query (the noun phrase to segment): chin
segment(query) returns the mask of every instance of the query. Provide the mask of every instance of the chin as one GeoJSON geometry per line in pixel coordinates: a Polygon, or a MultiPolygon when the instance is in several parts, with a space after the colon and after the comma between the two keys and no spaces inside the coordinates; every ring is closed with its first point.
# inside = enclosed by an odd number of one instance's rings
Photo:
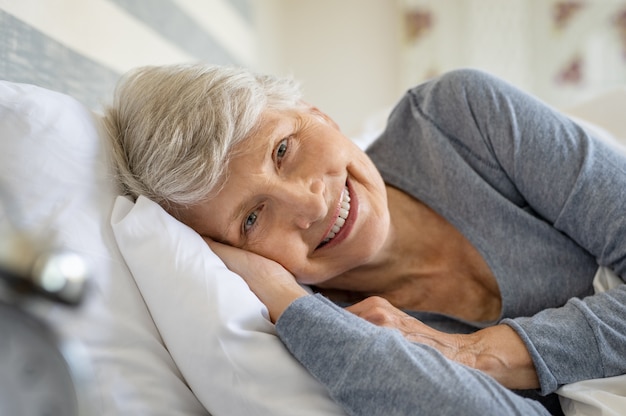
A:
{"type": "Polygon", "coordinates": [[[359,244],[359,252],[354,252],[349,255],[343,255],[339,261],[318,271],[311,271],[300,273],[293,273],[298,283],[306,285],[311,285],[323,287],[331,287],[333,286],[324,284],[346,273],[359,268],[364,267],[376,262],[379,258],[384,243],[384,239],[370,239],[367,245],[359,244]]]}
{"type": "Polygon", "coordinates": [[[294,275],[297,282],[304,285],[322,285],[326,282],[346,272],[352,268],[346,264],[340,266],[336,264],[330,267],[321,267],[317,270],[309,270],[298,273],[291,273],[294,275]]]}
{"type": "Polygon", "coordinates": [[[328,282],[350,271],[378,263],[385,257],[385,246],[388,241],[390,226],[390,219],[389,212],[385,211],[374,220],[360,225],[366,232],[358,235],[354,235],[340,243],[336,248],[337,252],[329,257],[318,258],[319,263],[311,264],[310,268],[298,271],[290,270],[299,284],[324,286],[328,282]]]}
{"type": "Polygon", "coordinates": [[[376,262],[382,254],[385,245],[388,241],[390,229],[390,218],[389,211],[385,211],[377,216],[375,221],[370,221],[367,233],[360,235],[353,240],[356,247],[348,257],[352,257],[353,261],[356,265],[354,268],[376,262]]]}

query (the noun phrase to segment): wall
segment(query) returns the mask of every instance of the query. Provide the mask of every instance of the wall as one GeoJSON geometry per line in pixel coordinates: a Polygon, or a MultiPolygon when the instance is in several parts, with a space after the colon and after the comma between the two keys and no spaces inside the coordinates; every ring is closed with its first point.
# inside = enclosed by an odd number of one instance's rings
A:
{"type": "Polygon", "coordinates": [[[69,93],[95,107],[107,99],[118,76],[127,69],[139,65],[201,60],[215,63],[245,65],[263,71],[292,75],[302,81],[306,98],[331,115],[349,136],[359,135],[365,120],[394,104],[405,89],[434,75],[453,68],[467,66],[486,69],[560,107],[626,81],[626,0],[228,0],[0,0],[0,23],[6,36],[0,37],[0,78],[33,83],[69,93]]]}
{"type": "Polygon", "coordinates": [[[480,68],[496,74],[558,107],[565,107],[618,85],[626,84],[626,0],[289,0],[258,0],[253,3],[258,21],[261,68],[280,73],[291,73],[304,82],[306,96],[336,119],[348,134],[355,135],[365,119],[392,104],[405,89],[447,70],[462,67],[480,68]]]}
{"type": "Polygon", "coordinates": [[[262,70],[283,74],[292,75],[303,83],[305,98],[333,117],[348,136],[360,133],[364,120],[382,108],[396,102],[404,88],[399,81],[399,32],[397,3],[393,0],[261,0],[252,2],[257,20],[259,40],[259,66],[262,70]]]}
{"type": "Polygon", "coordinates": [[[488,70],[533,93],[555,106],[564,107],[615,86],[626,83],[626,0],[402,0],[403,18],[406,25],[402,48],[402,78],[404,83],[414,83],[453,68],[467,66],[488,70]]]}

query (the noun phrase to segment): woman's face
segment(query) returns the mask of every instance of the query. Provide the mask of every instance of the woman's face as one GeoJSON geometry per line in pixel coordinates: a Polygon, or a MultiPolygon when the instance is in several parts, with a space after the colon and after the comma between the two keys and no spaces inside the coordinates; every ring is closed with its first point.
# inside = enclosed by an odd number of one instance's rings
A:
{"type": "Polygon", "coordinates": [[[256,132],[235,148],[227,170],[228,175],[221,190],[207,202],[194,206],[184,213],[182,220],[204,236],[251,251],[278,262],[293,274],[301,284],[318,284],[349,270],[372,261],[383,245],[390,229],[385,186],[379,173],[367,155],[341,133],[333,121],[314,107],[299,111],[265,112],[256,132]]]}

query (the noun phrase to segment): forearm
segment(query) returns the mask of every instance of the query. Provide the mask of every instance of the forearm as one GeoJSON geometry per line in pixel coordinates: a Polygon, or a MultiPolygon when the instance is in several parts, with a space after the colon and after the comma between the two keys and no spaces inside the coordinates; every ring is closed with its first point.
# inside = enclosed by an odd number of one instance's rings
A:
{"type": "Polygon", "coordinates": [[[524,342],[513,329],[505,325],[499,325],[481,330],[468,335],[444,332],[434,329],[395,307],[385,299],[378,297],[370,297],[347,308],[352,313],[376,325],[392,328],[399,330],[408,341],[428,345],[436,349],[449,359],[479,370],[493,377],[506,387],[514,389],[533,389],[539,386],[533,362],[524,342]]]}
{"type": "Polygon", "coordinates": [[[624,357],[626,353],[626,322],[623,318],[626,314],[626,285],[622,285],[610,291],[582,299],[573,299],[562,308],[546,310],[532,317],[504,321],[518,332],[529,350],[535,364],[542,393],[546,394],[554,391],[562,385],[582,380],[609,377],[626,373],[626,361],[624,357]]]}
{"type": "Polygon", "coordinates": [[[456,415],[460,412],[466,415],[504,414],[535,415],[547,413],[540,403],[523,398],[510,391],[485,374],[449,360],[430,346],[408,342],[398,331],[375,326],[339,308],[318,295],[299,299],[291,305],[277,322],[277,333],[294,356],[321,382],[327,387],[332,397],[354,415],[386,414],[423,414],[456,415]]]}

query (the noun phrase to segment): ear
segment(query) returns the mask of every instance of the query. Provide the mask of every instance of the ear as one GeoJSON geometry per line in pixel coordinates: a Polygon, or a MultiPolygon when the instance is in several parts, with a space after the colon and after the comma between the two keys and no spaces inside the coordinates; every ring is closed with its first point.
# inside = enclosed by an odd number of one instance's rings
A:
{"type": "Polygon", "coordinates": [[[339,131],[341,130],[338,124],[328,115],[317,107],[303,101],[302,103],[303,103],[308,112],[320,118],[326,123],[333,127],[339,131]]]}

